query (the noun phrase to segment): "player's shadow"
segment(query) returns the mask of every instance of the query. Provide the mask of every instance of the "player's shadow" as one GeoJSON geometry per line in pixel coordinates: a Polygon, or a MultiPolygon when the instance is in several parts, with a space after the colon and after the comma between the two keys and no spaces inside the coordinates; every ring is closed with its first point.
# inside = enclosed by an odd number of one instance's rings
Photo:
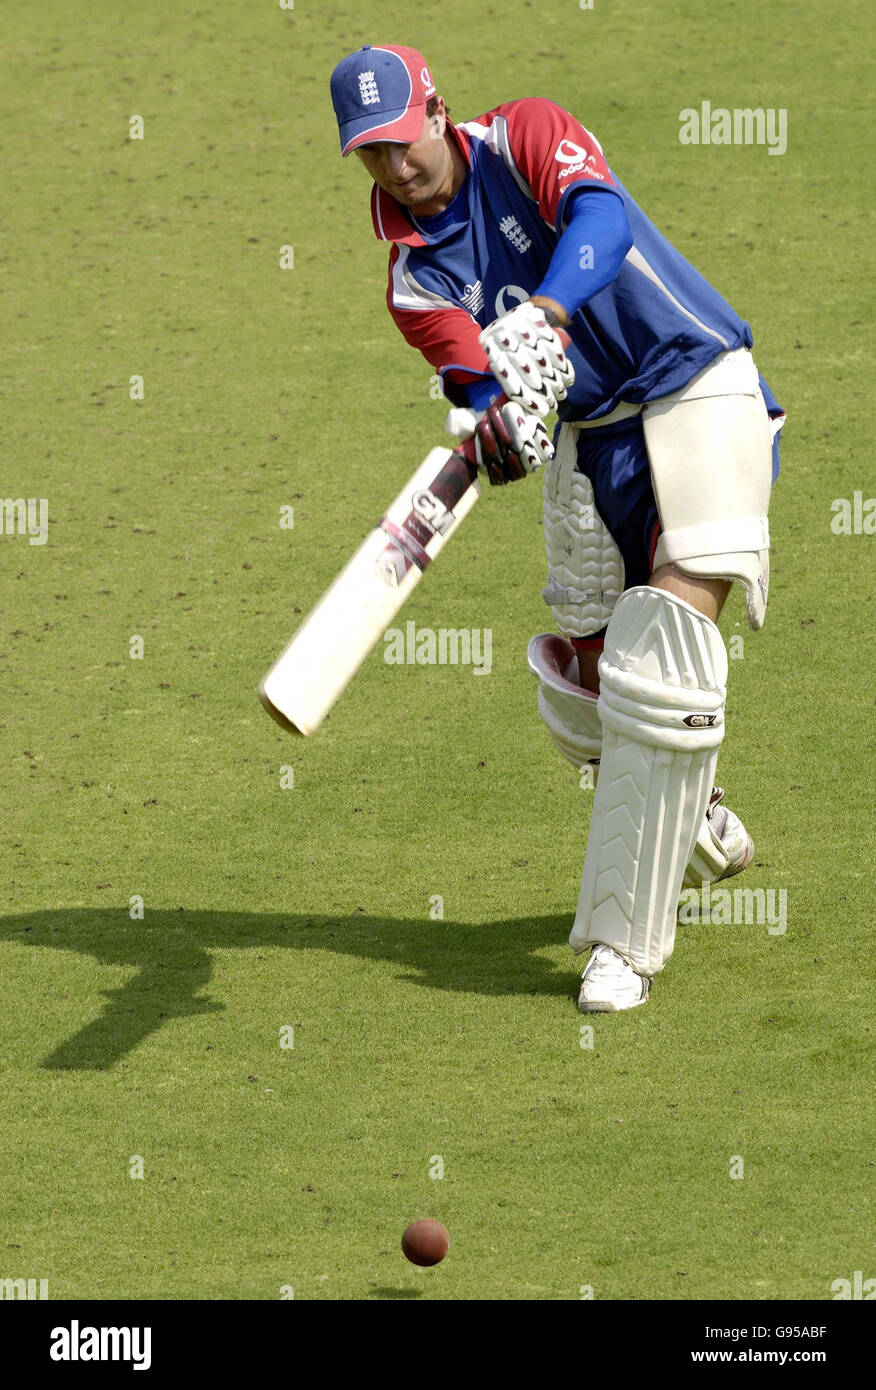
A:
{"type": "Polygon", "coordinates": [[[224,1011],[225,1004],[204,994],[212,975],[212,952],[224,949],[288,947],[290,954],[288,973],[272,993],[295,994],[295,951],[306,949],[335,952],[344,959],[338,975],[338,996],[350,1007],[350,958],[391,962],[403,968],[401,978],[416,986],[490,995],[572,994],[576,979],[573,971],[559,968],[536,952],[546,946],[564,944],[569,928],[568,916],[515,919],[479,925],[418,919],[397,920],[363,915],[332,916],[148,909],[144,921],[131,920],[124,909],[71,908],[0,917],[0,938],[88,956],[105,965],[132,967],[135,972],[121,988],[106,990],[104,1010],[56,1048],[41,1063],[51,1070],[103,1070],[111,1067],[170,1018],[224,1011]]]}

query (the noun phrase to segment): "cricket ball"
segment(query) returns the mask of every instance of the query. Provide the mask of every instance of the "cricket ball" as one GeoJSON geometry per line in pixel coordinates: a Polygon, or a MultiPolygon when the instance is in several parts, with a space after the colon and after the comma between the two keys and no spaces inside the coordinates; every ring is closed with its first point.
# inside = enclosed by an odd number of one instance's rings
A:
{"type": "Polygon", "coordinates": [[[443,1224],[433,1219],[420,1219],[409,1225],[404,1232],[402,1239],[402,1250],[407,1259],[415,1265],[426,1267],[438,1264],[447,1254],[449,1247],[449,1234],[443,1224]]]}

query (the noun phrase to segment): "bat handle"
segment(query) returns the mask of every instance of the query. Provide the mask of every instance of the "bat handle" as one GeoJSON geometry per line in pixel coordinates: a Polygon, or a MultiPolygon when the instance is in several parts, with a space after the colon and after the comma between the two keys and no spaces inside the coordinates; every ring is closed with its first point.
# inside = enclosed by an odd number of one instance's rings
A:
{"type": "Polygon", "coordinates": [[[453,452],[463,458],[468,466],[472,481],[474,481],[478,474],[478,467],[476,455],[476,440],[474,436],[457,445],[453,452]]]}

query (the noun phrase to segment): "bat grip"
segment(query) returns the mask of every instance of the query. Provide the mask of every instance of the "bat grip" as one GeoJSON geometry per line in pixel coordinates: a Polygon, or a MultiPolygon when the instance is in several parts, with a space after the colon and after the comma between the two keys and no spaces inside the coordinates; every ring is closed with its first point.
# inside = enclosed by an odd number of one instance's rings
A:
{"type": "Polygon", "coordinates": [[[478,471],[478,467],[476,455],[476,438],[473,436],[457,446],[453,452],[463,458],[468,466],[472,481],[477,477],[478,471]]]}

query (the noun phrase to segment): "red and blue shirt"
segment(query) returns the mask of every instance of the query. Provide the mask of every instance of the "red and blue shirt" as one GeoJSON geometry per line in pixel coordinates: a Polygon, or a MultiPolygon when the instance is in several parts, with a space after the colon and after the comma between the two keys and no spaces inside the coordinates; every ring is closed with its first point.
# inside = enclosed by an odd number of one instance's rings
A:
{"type": "MultiPolygon", "coordinates": [[[[468,174],[450,205],[439,215],[420,219],[375,184],[372,193],[372,214],[377,238],[391,242],[387,299],[390,313],[408,342],[420,350],[441,377],[446,396],[457,404],[468,403],[492,376],[477,335],[495,318],[537,292],[547,276],[561,237],[579,225],[573,211],[587,202],[587,190],[607,190],[623,204],[628,226],[617,273],[573,314],[569,329],[575,382],[560,410],[561,419],[578,420],[606,415],[622,400],[643,403],[677,390],[721,352],[753,344],[750,326],[654,227],[607,165],[599,142],[567,112],[547,99],[533,98],[508,102],[472,121],[447,126],[468,164],[468,174]]],[[[580,246],[582,273],[598,269],[599,246],[580,246]]],[[[762,382],[768,406],[778,408],[762,382]]]]}

